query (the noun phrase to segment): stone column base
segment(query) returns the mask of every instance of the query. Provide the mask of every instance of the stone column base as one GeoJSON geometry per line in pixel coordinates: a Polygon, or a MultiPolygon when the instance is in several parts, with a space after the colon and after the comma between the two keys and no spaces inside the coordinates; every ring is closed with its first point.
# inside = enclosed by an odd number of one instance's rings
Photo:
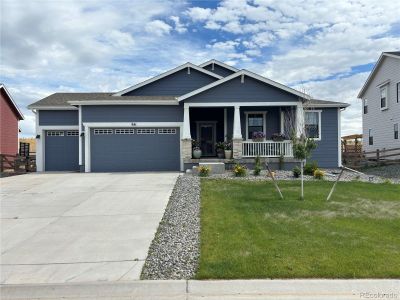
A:
{"type": "Polygon", "coordinates": [[[181,140],[182,144],[182,158],[184,161],[192,158],[192,140],[190,139],[183,139],[181,140]]]}
{"type": "Polygon", "coordinates": [[[242,144],[243,140],[241,139],[233,139],[232,142],[232,146],[233,158],[236,159],[241,159],[242,157],[242,144]]]}

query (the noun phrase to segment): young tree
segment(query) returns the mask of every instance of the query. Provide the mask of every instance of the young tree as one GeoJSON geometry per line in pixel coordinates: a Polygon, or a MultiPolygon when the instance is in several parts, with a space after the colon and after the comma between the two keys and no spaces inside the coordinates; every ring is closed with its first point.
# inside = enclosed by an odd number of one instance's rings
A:
{"type": "Polygon", "coordinates": [[[310,106],[310,99],[306,98],[302,98],[300,103],[297,107],[297,109],[293,109],[291,108],[284,111],[285,119],[284,120],[285,134],[290,136],[292,141],[293,149],[293,154],[294,158],[300,162],[301,178],[301,199],[304,200],[304,167],[306,163],[307,159],[310,159],[311,153],[317,146],[316,142],[308,136],[308,132],[305,130],[305,124],[304,120],[305,116],[305,111],[309,111],[313,109],[310,106]]]}

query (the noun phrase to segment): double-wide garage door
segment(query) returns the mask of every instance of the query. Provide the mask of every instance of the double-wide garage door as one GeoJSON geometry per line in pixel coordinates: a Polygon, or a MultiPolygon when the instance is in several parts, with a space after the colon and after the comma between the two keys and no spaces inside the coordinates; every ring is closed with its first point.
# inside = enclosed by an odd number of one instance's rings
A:
{"type": "Polygon", "coordinates": [[[45,171],[79,171],[79,136],[78,130],[50,130],[45,132],[45,171]]]}
{"type": "Polygon", "coordinates": [[[180,168],[180,137],[179,128],[93,128],[90,133],[90,150],[91,172],[118,172],[141,171],[178,171],[180,168]]]}

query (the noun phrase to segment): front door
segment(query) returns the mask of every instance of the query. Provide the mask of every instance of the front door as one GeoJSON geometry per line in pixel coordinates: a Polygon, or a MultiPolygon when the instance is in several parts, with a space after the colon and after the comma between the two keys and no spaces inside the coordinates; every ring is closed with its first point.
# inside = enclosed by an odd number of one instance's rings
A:
{"type": "Polygon", "coordinates": [[[199,129],[198,127],[200,147],[202,151],[202,156],[215,156],[215,142],[216,128],[215,123],[206,122],[199,123],[199,129]]]}

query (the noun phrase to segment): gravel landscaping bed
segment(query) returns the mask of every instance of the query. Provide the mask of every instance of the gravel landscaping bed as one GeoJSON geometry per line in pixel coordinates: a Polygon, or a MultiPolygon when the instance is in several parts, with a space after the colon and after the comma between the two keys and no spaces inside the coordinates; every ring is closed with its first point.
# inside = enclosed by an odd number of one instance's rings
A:
{"type": "Polygon", "coordinates": [[[362,172],[373,175],[375,175],[388,178],[395,178],[400,179],[400,164],[395,164],[397,165],[391,165],[375,167],[371,167],[363,169],[362,172]]]}
{"type": "Polygon", "coordinates": [[[141,275],[141,279],[189,279],[194,276],[198,265],[200,241],[200,181],[198,177],[194,176],[180,176],[178,178],[163,217],[159,225],[158,230],[151,244],[141,275]]]}
{"type": "MultiPolygon", "coordinates": [[[[389,181],[393,183],[400,184],[400,178],[389,178],[381,177],[376,175],[368,174],[362,175],[348,171],[344,171],[340,179],[341,182],[348,181],[357,181],[377,183],[383,183],[389,181]]],[[[235,177],[231,171],[227,171],[223,174],[213,174],[205,178],[219,178],[223,179],[246,180],[252,181],[267,180],[271,180],[267,172],[268,171],[263,170],[259,176],[253,176],[252,170],[248,170],[248,174],[244,177],[235,177]]],[[[294,178],[292,171],[280,170],[275,170],[275,180],[300,180],[300,178],[294,178]]],[[[340,169],[320,169],[325,172],[324,180],[329,181],[335,181],[340,173],[340,169]]],[[[307,181],[318,181],[312,176],[304,175],[304,179],[307,181]]],[[[188,177],[196,177],[197,175],[188,174],[188,177]]]]}

